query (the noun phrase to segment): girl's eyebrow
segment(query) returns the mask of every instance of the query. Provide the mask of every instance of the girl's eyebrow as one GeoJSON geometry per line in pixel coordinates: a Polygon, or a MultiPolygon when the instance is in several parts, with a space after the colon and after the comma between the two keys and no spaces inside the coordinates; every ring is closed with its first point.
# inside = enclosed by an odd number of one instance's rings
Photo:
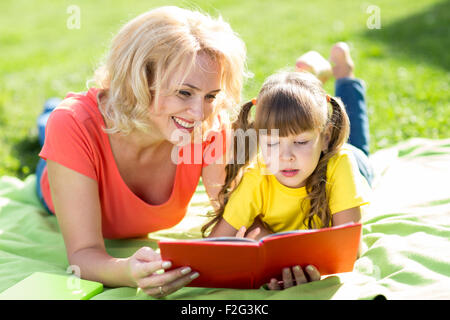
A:
{"type": "MultiPolygon", "coordinates": [[[[187,83],[183,83],[182,85],[186,86],[198,91],[200,91],[202,90],[192,85],[187,83]]],[[[215,89],[217,90],[213,90],[208,93],[214,93],[219,92],[222,90],[220,89],[215,89]]]]}

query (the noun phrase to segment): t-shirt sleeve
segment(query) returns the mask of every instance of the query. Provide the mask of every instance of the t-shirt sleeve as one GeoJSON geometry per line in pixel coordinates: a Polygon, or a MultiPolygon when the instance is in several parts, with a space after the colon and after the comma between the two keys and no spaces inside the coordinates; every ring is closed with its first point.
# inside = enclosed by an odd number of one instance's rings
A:
{"type": "Polygon", "coordinates": [[[238,231],[244,225],[247,229],[252,225],[254,220],[262,211],[263,206],[262,187],[262,179],[252,172],[246,172],[241,181],[237,187],[232,193],[225,207],[223,218],[226,221],[238,231]]]}
{"type": "Polygon", "coordinates": [[[56,109],[50,114],[45,131],[45,142],[39,156],[45,160],[51,160],[91,178],[97,180],[97,176],[94,164],[94,154],[87,130],[75,118],[70,109],[56,109]]]}
{"type": "Polygon", "coordinates": [[[328,180],[330,183],[330,195],[329,206],[332,214],[348,209],[368,204],[371,190],[370,187],[365,179],[359,171],[357,163],[354,157],[351,153],[342,153],[337,159],[333,166],[332,171],[328,180]]]}

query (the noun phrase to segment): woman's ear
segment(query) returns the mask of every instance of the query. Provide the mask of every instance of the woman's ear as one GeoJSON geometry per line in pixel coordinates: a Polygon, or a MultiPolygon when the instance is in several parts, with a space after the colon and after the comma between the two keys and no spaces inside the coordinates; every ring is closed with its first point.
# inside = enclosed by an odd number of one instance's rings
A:
{"type": "Polygon", "coordinates": [[[322,151],[326,152],[327,150],[328,152],[328,148],[331,137],[331,129],[332,129],[330,125],[328,125],[323,131],[321,135],[322,143],[322,151]]]}

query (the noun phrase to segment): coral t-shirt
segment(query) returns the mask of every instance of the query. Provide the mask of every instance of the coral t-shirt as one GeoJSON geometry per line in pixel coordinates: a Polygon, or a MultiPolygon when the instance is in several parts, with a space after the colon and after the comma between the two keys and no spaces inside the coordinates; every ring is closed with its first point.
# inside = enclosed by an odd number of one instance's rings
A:
{"type": "MultiPolygon", "coordinates": [[[[92,88],[85,93],[69,93],[57,108],[51,113],[46,126],[46,136],[44,145],[39,155],[42,159],[49,159],[97,181],[101,208],[103,237],[111,239],[139,237],[158,230],[169,228],[180,222],[185,215],[190,201],[198,185],[203,166],[207,165],[204,156],[198,161],[178,161],[174,183],[170,197],[166,202],[159,205],[152,205],[144,201],[132,192],[121,177],[113,155],[108,136],[103,130],[105,123],[98,107],[97,99],[98,89],[92,88]]],[[[207,151],[211,151],[212,144],[221,142],[223,148],[225,144],[225,129],[209,137],[208,141],[196,145],[192,143],[180,148],[180,155],[188,151],[193,155],[195,149],[201,148],[202,155],[207,151]]],[[[45,168],[40,181],[43,197],[51,212],[55,212],[50,190],[47,169],[45,168]]],[[[223,153],[218,147],[216,152],[209,152],[210,158],[209,164],[223,153]]]]}

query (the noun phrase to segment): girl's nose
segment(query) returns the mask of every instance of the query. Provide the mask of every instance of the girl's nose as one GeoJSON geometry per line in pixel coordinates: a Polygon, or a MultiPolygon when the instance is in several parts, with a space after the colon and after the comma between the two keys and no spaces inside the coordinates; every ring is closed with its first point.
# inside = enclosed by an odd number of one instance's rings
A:
{"type": "Polygon", "coordinates": [[[280,148],[280,159],[284,161],[294,161],[295,159],[294,153],[292,151],[290,147],[283,147],[285,148],[280,148]]]}

